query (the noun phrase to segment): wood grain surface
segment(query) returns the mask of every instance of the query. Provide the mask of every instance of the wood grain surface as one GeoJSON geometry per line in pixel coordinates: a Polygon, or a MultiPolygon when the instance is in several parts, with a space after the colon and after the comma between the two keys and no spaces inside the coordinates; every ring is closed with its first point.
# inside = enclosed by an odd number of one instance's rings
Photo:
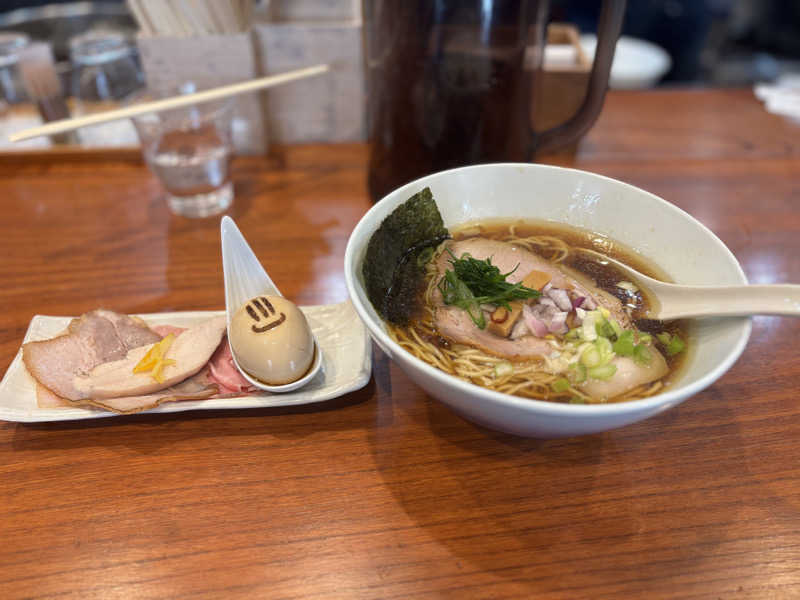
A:
{"type": "MultiPolygon", "coordinates": [[[[678,407],[641,423],[599,435],[544,441],[507,436],[469,424],[424,394],[376,348],[373,377],[364,389],[321,405],[296,408],[151,415],[36,425],[0,423],[0,598],[273,598],[296,599],[361,598],[800,598],[800,359],[800,320],[759,316],[744,356],[719,382],[678,407]]],[[[0,373],[10,365],[33,314],[76,315],[98,306],[131,313],[223,308],[223,292],[217,219],[187,220],[169,215],[157,183],[134,154],[114,152],[103,154],[3,155],[0,167],[0,373]]],[[[766,113],[749,91],[611,92],[600,120],[573,156],[550,157],[547,161],[594,171],[644,187],[688,211],[713,230],[738,257],[752,283],[800,282],[800,126],[766,113]]],[[[302,305],[345,300],[342,261],[348,233],[370,205],[365,191],[366,147],[354,145],[280,147],[269,157],[236,159],[234,217],[281,289],[302,305]]]]}

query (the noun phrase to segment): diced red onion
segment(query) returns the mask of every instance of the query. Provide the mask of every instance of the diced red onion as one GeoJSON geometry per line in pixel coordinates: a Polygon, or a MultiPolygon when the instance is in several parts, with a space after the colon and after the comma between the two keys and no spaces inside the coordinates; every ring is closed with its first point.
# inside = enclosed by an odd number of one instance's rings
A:
{"type": "MultiPolygon", "coordinates": [[[[515,340],[526,335],[530,335],[531,332],[524,318],[517,321],[512,328],[510,334],[510,339],[515,340]]],[[[524,307],[523,310],[524,313],[524,307]]]]}
{"type": "Polygon", "coordinates": [[[555,288],[551,288],[546,295],[554,301],[560,310],[565,311],[570,311],[572,308],[572,303],[566,290],[555,288]]]}
{"type": "Polygon", "coordinates": [[[568,313],[566,312],[556,312],[553,316],[549,323],[546,324],[550,332],[556,334],[564,334],[569,330],[566,324],[566,320],[568,313]]]}
{"type": "Polygon", "coordinates": [[[541,338],[547,335],[549,331],[547,325],[535,314],[533,309],[527,304],[523,306],[523,319],[528,328],[533,335],[541,338]]]}
{"type": "Polygon", "coordinates": [[[549,333],[563,334],[567,332],[566,318],[569,313],[564,311],[560,311],[557,307],[549,305],[538,304],[533,306],[524,305],[523,310],[523,316],[528,327],[535,336],[539,337],[543,337],[549,333]]]}
{"type": "Polygon", "coordinates": [[[545,296],[543,296],[539,298],[539,302],[538,303],[542,305],[547,306],[557,307],[557,306],[555,302],[552,298],[545,296]]]}
{"type": "Polygon", "coordinates": [[[580,308],[586,299],[586,297],[582,296],[581,297],[577,297],[572,300],[572,307],[575,308],[580,308]]]}
{"type": "Polygon", "coordinates": [[[597,308],[597,304],[594,300],[593,298],[586,296],[583,303],[580,307],[588,311],[594,310],[597,308]]]}

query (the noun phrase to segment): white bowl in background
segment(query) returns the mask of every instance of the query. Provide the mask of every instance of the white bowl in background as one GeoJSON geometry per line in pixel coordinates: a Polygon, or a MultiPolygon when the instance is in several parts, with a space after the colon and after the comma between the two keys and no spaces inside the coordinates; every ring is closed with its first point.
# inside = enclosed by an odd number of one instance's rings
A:
{"type": "Polygon", "coordinates": [[[490,428],[530,437],[559,437],[599,432],[633,423],[671,408],[713,383],[735,363],[747,343],[752,325],[748,318],[707,319],[694,323],[690,352],[677,380],[667,390],[649,398],[626,402],[595,405],[564,404],[522,398],[492,391],[453,377],[412,356],[389,337],[384,323],[366,296],[361,269],[367,242],[385,217],[395,208],[427,185],[431,190],[447,227],[486,218],[527,218],[565,223],[600,233],[620,242],[656,263],[679,284],[747,284],[746,277],[732,253],[708,228],[674,205],[642,189],[602,176],[578,170],[531,164],[490,164],[459,168],[426,176],[391,192],[365,214],[350,235],[345,254],[345,276],[350,298],[375,342],[414,382],[465,418],[490,428]]]}
{"type": "MultiPolygon", "coordinates": [[[[654,87],[670,69],[672,65],[672,61],[669,55],[662,47],[645,40],[621,35],[617,42],[609,80],[609,88],[614,89],[641,89],[654,87]]],[[[589,59],[593,59],[597,42],[595,34],[585,34],[580,36],[579,43],[589,59]]]]}

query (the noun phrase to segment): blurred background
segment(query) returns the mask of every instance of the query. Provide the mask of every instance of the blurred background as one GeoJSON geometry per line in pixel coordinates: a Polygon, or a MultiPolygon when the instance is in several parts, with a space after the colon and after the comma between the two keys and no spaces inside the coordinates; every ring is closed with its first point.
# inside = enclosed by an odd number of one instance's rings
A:
{"type": "MultiPolygon", "coordinates": [[[[0,10],[0,149],[10,149],[5,135],[48,119],[39,99],[53,92],[54,83],[35,71],[26,81],[20,60],[27,45],[46,41],[52,56],[52,66],[70,115],[84,114],[135,101],[145,91],[168,94],[177,81],[193,81],[200,89],[323,62],[335,62],[338,68],[333,76],[279,88],[238,102],[234,130],[238,152],[262,153],[271,142],[351,141],[364,139],[364,93],[360,0],[128,0],[96,0],[88,3],[47,0],[3,0],[0,10]]],[[[636,89],[675,86],[744,86],[785,81],[800,70],[800,3],[796,0],[628,0],[623,36],[618,43],[610,84],[613,89],[636,89]]],[[[552,31],[544,62],[545,68],[568,77],[580,76],[593,52],[598,0],[551,0],[551,21],[560,24],[552,31]]],[[[87,146],[121,146],[137,144],[135,132],[127,121],[84,131],[64,139],[33,139],[13,149],[65,143],[87,146]]]]}

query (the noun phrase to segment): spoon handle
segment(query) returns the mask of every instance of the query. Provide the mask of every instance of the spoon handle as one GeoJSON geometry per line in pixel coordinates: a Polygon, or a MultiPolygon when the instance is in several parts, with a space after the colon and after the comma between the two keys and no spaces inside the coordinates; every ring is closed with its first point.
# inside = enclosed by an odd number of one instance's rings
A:
{"type": "Polygon", "coordinates": [[[658,292],[662,302],[662,309],[655,312],[654,318],[663,320],[707,316],[734,316],[769,315],[800,316],[800,285],[792,284],[776,284],[772,285],[726,286],[676,286],[669,293],[658,292]]]}

